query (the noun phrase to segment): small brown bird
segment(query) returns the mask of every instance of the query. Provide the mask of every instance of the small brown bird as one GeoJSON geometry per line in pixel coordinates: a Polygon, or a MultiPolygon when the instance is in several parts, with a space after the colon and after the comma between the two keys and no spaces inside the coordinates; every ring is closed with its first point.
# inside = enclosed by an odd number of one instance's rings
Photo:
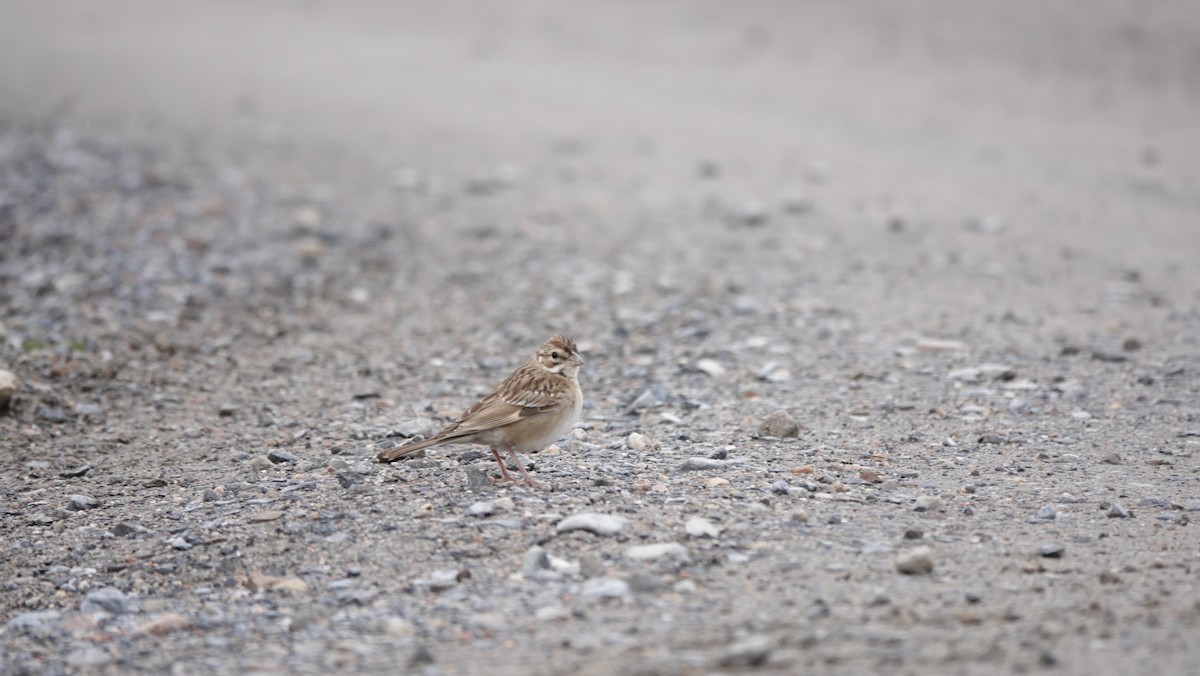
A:
{"type": "Polygon", "coordinates": [[[470,443],[488,446],[500,468],[503,482],[534,485],[534,481],[515,454],[542,450],[567,432],[581,412],[583,398],[578,379],[578,372],[583,362],[572,339],[561,334],[555,334],[548,339],[529,360],[510,375],[490,394],[463,412],[458,419],[432,437],[379,453],[376,458],[382,462],[392,462],[433,446],[450,443],[470,443]],[[517,483],[508,472],[499,450],[507,451],[525,478],[517,483]]]}

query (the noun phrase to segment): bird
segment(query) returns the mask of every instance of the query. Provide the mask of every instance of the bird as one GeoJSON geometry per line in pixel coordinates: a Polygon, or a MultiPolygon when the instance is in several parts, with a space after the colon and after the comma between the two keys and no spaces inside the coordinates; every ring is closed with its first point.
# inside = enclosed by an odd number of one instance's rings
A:
{"type": "Polygon", "coordinates": [[[517,455],[542,450],[569,431],[581,412],[584,401],[577,374],[585,361],[580,357],[575,341],[559,332],[546,340],[532,356],[488,395],[464,411],[458,418],[432,437],[380,452],[376,457],[380,462],[389,463],[412,455],[424,449],[444,444],[468,443],[488,446],[500,469],[501,478],[497,483],[536,485],[517,455]],[[524,479],[516,480],[509,474],[500,450],[509,453],[524,479]]]}

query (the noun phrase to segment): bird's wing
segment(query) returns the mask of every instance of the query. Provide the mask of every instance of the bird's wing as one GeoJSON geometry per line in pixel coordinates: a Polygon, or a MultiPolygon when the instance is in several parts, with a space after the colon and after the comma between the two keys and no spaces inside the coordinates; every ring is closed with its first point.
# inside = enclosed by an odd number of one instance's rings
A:
{"type": "Polygon", "coordinates": [[[547,380],[533,369],[523,367],[515,372],[495,391],[463,412],[457,421],[446,428],[438,436],[458,437],[505,426],[523,419],[549,412],[559,406],[565,391],[553,380],[547,380]]]}

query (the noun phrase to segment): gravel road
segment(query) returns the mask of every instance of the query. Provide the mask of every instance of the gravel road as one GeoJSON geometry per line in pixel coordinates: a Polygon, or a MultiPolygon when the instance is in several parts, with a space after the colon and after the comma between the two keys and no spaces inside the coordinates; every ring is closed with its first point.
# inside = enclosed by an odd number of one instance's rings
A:
{"type": "Polygon", "coordinates": [[[1192,2],[920,3],[615,3],[599,14],[553,2],[442,5],[299,3],[25,3],[0,1],[0,167],[0,560],[0,673],[402,673],[465,674],[951,673],[1200,674],[1200,125],[1200,14],[1192,2]],[[374,462],[376,452],[441,428],[559,330],[574,336],[585,356],[583,416],[571,434],[528,460],[548,490],[493,486],[487,449],[450,445],[393,466],[374,462]]]}

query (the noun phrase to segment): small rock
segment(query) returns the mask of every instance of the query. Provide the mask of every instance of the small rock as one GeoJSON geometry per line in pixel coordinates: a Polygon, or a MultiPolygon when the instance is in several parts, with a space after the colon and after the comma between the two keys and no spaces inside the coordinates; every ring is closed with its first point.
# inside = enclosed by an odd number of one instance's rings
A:
{"type": "Polygon", "coordinates": [[[415,580],[414,584],[426,587],[432,591],[437,592],[443,591],[456,585],[460,579],[460,574],[458,570],[438,570],[433,572],[426,578],[415,580]]]}
{"type": "Polygon", "coordinates": [[[274,464],[278,464],[295,461],[296,457],[295,455],[287,451],[279,449],[272,449],[267,455],[267,459],[274,464]]]}
{"type": "Polygon", "coordinates": [[[5,411],[9,406],[12,398],[19,386],[19,382],[14,373],[5,369],[0,369],[0,412],[5,411]]]}
{"type": "Polygon", "coordinates": [[[654,560],[666,557],[678,559],[683,559],[687,557],[687,549],[683,545],[675,542],[631,546],[624,553],[626,558],[634,560],[654,560]]]}
{"type": "Polygon", "coordinates": [[[62,613],[56,610],[29,611],[13,616],[5,625],[7,631],[16,633],[25,632],[39,632],[56,623],[61,619],[62,613]]]}
{"type": "Polygon", "coordinates": [[[1037,518],[1043,520],[1047,521],[1056,519],[1057,515],[1057,510],[1055,506],[1048,503],[1040,508],[1037,514],[1037,518]]]}
{"type": "Polygon", "coordinates": [[[978,444],[1003,444],[1008,443],[1008,439],[1001,435],[993,433],[987,433],[980,436],[978,439],[978,444]]]}
{"type": "Polygon", "coordinates": [[[293,214],[293,221],[296,227],[304,232],[310,232],[320,227],[322,220],[321,212],[317,207],[310,205],[298,207],[293,214]]]}
{"type": "Polygon", "coordinates": [[[95,646],[89,646],[76,649],[66,656],[66,663],[71,671],[91,672],[97,670],[111,662],[113,658],[105,651],[95,646]]]}
{"type": "Polygon", "coordinates": [[[760,666],[766,663],[773,649],[773,642],[770,637],[763,635],[753,635],[741,639],[733,643],[724,650],[719,660],[720,666],[733,669],[742,669],[760,666]]]}
{"type": "Polygon", "coordinates": [[[1050,542],[1046,543],[1038,544],[1038,552],[1040,556],[1047,558],[1061,558],[1065,552],[1065,545],[1058,542],[1050,542]]]}
{"type": "Polygon", "coordinates": [[[685,531],[689,537],[696,538],[706,537],[715,539],[719,536],[720,532],[719,528],[709,520],[703,517],[695,516],[687,521],[685,525],[685,531]]]}
{"type": "Polygon", "coordinates": [[[646,450],[648,446],[645,436],[637,432],[634,432],[629,434],[626,441],[628,447],[632,450],[640,452],[646,450]]]}
{"type": "Polygon", "coordinates": [[[730,482],[726,479],[722,477],[712,477],[705,482],[706,488],[716,488],[729,485],[730,482]]]}
{"type": "Polygon", "coordinates": [[[629,584],[625,580],[611,577],[597,577],[585,581],[581,587],[580,595],[585,598],[599,598],[604,599],[621,598],[629,595],[631,591],[629,584]]]}
{"type": "Polygon", "coordinates": [[[776,495],[786,496],[790,494],[790,487],[786,480],[777,480],[771,484],[770,488],[772,493],[776,495]]]}
{"type": "Polygon", "coordinates": [[[626,580],[631,590],[636,593],[652,593],[661,589],[664,585],[662,579],[657,575],[644,571],[638,571],[630,575],[626,580]]]}
{"type": "Polygon", "coordinates": [[[936,512],[944,510],[943,502],[939,497],[928,495],[922,495],[917,498],[915,502],[914,511],[921,512],[936,512]]]}
{"type": "Polygon", "coordinates": [[[790,438],[799,436],[800,426],[788,411],[780,409],[768,415],[761,423],[758,429],[758,436],[763,437],[790,438]]]}
{"type": "Polygon", "coordinates": [[[604,576],[608,572],[604,563],[598,556],[591,554],[585,554],[580,558],[579,565],[580,574],[586,579],[590,579],[604,576]]]}
{"type": "Polygon", "coordinates": [[[38,417],[52,423],[64,423],[68,421],[68,416],[63,412],[61,408],[44,406],[36,406],[33,413],[38,417]]]}
{"type": "Polygon", "coordinates": [[[726,374],[726,368],[719,362],[715,360],[706,358],[698,360],[695,365],[696,369],[714,378],[718,378],[726,374]]]}
{"type": "Polygon", "coordinates": [[[124,593],[114,587],[102,587],[87,594],[80,608],[81,612],[88,614],[94,614],[102,612],[115,616],[122,615],[130,610],[129,600],[124,593]]]}
{"type": "Polygon", "coordinates": [[[82,465],[69,469],[64,469],[64,471],[59,472],[59,477],[66,479],[73,479],[79,477],[83,477],[83,475],[91,471],[91,465],[82,465]]]}
{"type": "Polygon", "coordinates": [[[736,215],[737,220],[740,224],[748,226],[759,226],[765,224],[768,219],[769,213],[765,204],[757,199],[750,199],[742,203],[737,210],[736,215]]]}
{"type": "Polygon", "coordinates": [[[720,469],[726,467],[726,462],[723,460],[695,457],[690,457],[678,468],[682,471],[699,471],[720,469]]]}
{"type": "Polygon", "coordinates": [[[584,512],[567,517],[557,523],[556,530],[559,534],[575,530],[585,530],[603,536],[615,535],[625,530],[628,526],[628,520],[621,516],[588,512],[584,512]]]}
{"type": "Polygon", "coordinates": [[[251,516],[251,521],[258,522],[265,522],[277,520],[283,516],[283,512],[276,510],[264,510],[266,511],[259,512],[251,516]]]}
{"type": "Polygon", "coordinates": [[[356,472],[343,471],[345,472],[338,472],[335,476],[342,488],[349,488],[353,485],[363,483],[364,477],[356,472]]]}
{"type": "Polygon", "coordinates": [[[534,546],[525,552],[522,563],[521,572],[526,577],[533,575],[542,570],[549,570],[551,566],[549,556],[545,548],[538,546],[534,546]]]}
{"type": "Polygon", "coordinates": [[[407,665],[408,669],[416,669],[430,665],[435,664],[435,659],[428,646],[422,644],[418,646],[409,659],[407,665]]]}
{"type": "Polygon", "coordinates": [[[935,567],[931,548],[922,546],[901,553],[896,557],[895,565],[898,572],[911,575],[931,573],[935,567]]]}
{"type": "Polygon", "coordinates": [[[1125,464],[1123,457],[1118,452],[1114,452],[1105,455],[1100,459],[1100,463],[1114,465],[1121,465],[1125,464]]]}
{"type": "Polygon", "coordinates": [[[904,539],[913,540],[918,540],[924,538],[924,532],[920,529],[910,528],[905,531],[904,536],[903,534],[904,539]]]}
{"type": "Polygon", "coordinates": [[[496,507],[492,502],[486,501],[477,501],[469,506],[467,510],[467,514],[472,516],[483,517],[494,513],[497,511],[496,507]]]}
{"type": "Polygon", "coordinates": [[[99,500],[91,496],[82,494],[75,494],[70,496],[70,501],[67,508],[74,511],[81,511],[95,508],[100,506],[99,500]]]}
{"type": "Polygon", "coordinates": [[[1111,505],[1106,514],[1110,518],[1128,518],[1132,516],[1132,513],[1119,502],[1116,502],[1111,505]]]}
{"type": "Polygon", "coordinates": [[[967,344],[957,340],[924,337],[918,339],[915,344],[915,348],[919,351],[926,352],[964,352],[968,350],[967,344]]]}
{"type": "Polygon", "coordinates": [[[478,467],[466,467],[467,484],[467,488],[472,491],[479,491],[491,486],[491,482],[487,475],[486,470],[478,467]]]}

